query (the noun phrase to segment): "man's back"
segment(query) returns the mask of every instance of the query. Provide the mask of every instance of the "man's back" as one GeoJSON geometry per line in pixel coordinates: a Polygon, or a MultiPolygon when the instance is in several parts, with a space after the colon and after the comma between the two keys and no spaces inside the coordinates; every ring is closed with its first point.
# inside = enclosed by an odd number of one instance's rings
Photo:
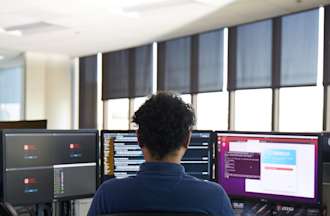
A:
{"type": "Polygon", "coordinates": [[[210,215],[233,215],[229,200],[226,194],[220,186],[211,182],[206,182],[185,174],[184,169],[181,165],[170,163],[146,163],[141,165],[140,171],[137,176],[124,179],[116,179],[110,180],[102,185],[95,196],[89,212],[89,216],[118,212],[141,211],[159,211],[182,212],[197,212],[206,213],[210,215]]]}

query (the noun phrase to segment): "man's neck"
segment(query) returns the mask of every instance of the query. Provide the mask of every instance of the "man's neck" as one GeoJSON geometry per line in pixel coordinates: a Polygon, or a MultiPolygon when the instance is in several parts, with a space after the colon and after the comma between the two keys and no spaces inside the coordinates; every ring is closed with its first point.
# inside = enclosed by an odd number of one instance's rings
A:
{"type": "Polygon", "coordinates": [[[181,148],[175,152],[172,153],[167,155],[161,159],[153,157],[153,156],[147,148],[142,148],[143,154],[144,154],[144,158],[146,162],[156,162],[171,163],[180,164],[181,162],[181,160],[186,150],[187,149],[181,148]]]}
{"type": "Polygon", "coordinates": [[[164,158],[160,160],[155,159],[151,158],[145,158],[146,163],[147,162],[151,162],[166,163],[172,163],[179,164],[181,163],[181,159],[177,158],[173,159],[175,158],[164,158]]]}

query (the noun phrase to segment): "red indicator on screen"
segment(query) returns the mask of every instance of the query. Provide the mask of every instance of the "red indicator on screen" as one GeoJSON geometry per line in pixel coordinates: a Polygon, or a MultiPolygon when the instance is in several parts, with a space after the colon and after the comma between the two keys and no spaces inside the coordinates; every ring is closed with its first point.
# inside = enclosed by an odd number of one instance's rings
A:
{"type": "Polygon", "coordinates": [[[73,150],[74,149],[80,149],[80,144],[71,144],[70,143],[69,148],[73,150]]]}
{"type": "Polygon", "coordinates": [[[24,178],[24,184],[27,185],[35,184],[36,183],[36,179],[34,178],[24,178]]]}
{"type": "Polygon", "coordinates": [[[219,141],[223,142],[227,142],[228,138],[227,140],[227,137],[219,137],[219,141]]]}
{"type": "Polygon", "coordinates": [[[23,146],[24,150],[25,151],[29,151],[36,150],[36,146],[33,144],[26,144],[23,146]]]}
{"type": "Polygon", "coordinates": [[[278,167],[270,167],[266,166],[265,169],[267,170],[271,170],[286,171],[293,171],[293,168],[278,167]]]}

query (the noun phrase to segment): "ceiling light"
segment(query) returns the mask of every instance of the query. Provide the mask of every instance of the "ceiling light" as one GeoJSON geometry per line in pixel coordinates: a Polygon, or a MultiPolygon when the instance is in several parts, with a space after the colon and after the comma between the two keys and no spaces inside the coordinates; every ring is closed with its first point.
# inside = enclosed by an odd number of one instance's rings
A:
{"type": "Polygon", "coordinates": [[[140,13],[133,11],[135,12],[128,11],[124,11],[123,8],[119,7],[114,7],[110,10],[112,14],[124,16],[131,18],[140,18],[140,13]]]}
{"type": "Polygon", "coordinates": [[[111,6],[115,6],[123,8],[126,7],[132,7],[148,4],[153,4],[165,1],[169,1],[167,0],[118,0],[112,3],[114,4],[111,6]]]}
{"type": "Polygon", "coordinates": [[[7,31],[7,34],[15,36],[22,36],[22,34],[23,36],[22,31],[18,30],[13,30],[11,31],[7,31]]]}
{"type": "Polygon", "coordinates": [[[210,5],[215,5],[213,6],[221,5],[225,5],[230,3],[236,0],[221,0],[223,1],[215,0],[192,0],[193,2],[201,4],[210,5]]]}
{"type": "Polygon", "coordinates": [[[7,30],[3,28],[0,28],[0,34],[4,34],[16,36],[22,36],[22,31],[18,30],[7,30]]]}
{"type": "Polygon", "coordinates": [[[4,56],[0,55],[0,60],[3,60],[4,58],[4,56]]]}

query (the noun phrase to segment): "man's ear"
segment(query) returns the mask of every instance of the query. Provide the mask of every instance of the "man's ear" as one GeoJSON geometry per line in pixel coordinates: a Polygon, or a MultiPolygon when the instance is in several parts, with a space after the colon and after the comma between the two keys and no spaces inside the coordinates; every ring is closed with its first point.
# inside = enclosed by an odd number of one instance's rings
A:
{"type": "Polygon", "coordinates": [[[192,132],[190,130],[188,136],[186,136],[184,140],[183,145],[187,150],[189,145],[190,144],[191,138],[191,136],[192,132]]]}
{"type": "Polygon", "coordinates": [[[145,147],[144,146],[140,141],[140,136],[139,129],[137,129],[136,132],[138,144],[140,147],[141,148],[145,147]]]}

